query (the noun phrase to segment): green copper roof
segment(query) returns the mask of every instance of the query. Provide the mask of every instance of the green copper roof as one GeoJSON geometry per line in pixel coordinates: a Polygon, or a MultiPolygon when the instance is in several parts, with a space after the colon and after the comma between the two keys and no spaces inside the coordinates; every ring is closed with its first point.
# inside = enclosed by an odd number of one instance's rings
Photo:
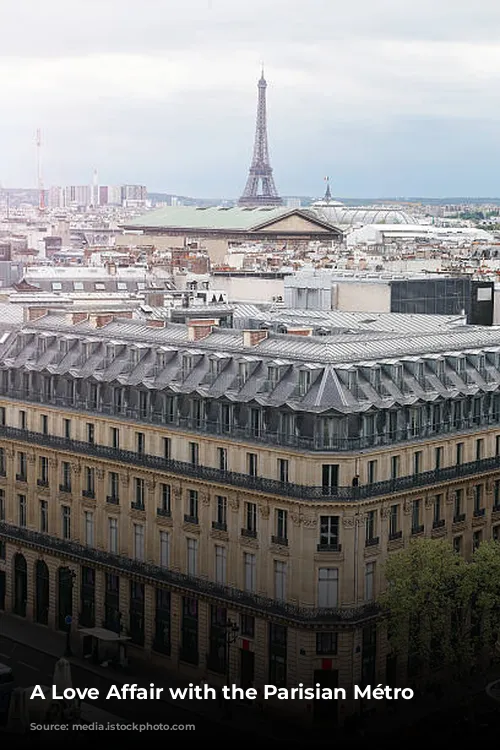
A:
{"type": "Polygon", "coordinates": [[[163,208],[149,212],[128,222],[124,227],[181,228],[227,230],[248,230],[272,220],[291,213],[293,209],[286,207],[262,208],[248,209],[236,207],[228,208],[213,207],[203,208],[180,206],[163,208]]]}

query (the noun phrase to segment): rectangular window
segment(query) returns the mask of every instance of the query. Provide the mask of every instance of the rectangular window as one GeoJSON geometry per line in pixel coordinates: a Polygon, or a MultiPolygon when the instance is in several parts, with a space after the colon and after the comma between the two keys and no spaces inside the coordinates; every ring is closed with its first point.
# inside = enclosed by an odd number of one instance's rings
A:
{"type": "Polygon", "coordinates": [[[255,619],[252,615],[241,614],[240,617],[240,632],[241,636],[248,638],[255,638],[255,619]]]}
{"type": "Polygon", "coordinates": [[[400,535],[400,508],[399,504],[395,504],[391,506],[389,516],[389,539],[397,539],[400,535]]]}
{"type": "Polygon", "coordinates": [[[118,554],[119,550],[118,545],[118,519],[110,517],[108,520],[108,544],[109,552],[113,554],[118,554]]]}
{"type": "Polygon", "coordinates": [[[220,545],[215,545],[215,579],[217,583],[225,585],[226,583],[227,554],[226,548],[220,545]]]}
{"type": "Polygon", "coordinates": [[[287,580],[287,566],[286,562],[274,560],[274,577],[275,599],[283,601],[286,600],[287,580]]]}
{"type": "Polygon", "coordinates": [[[144,510],[145,506],[145,484],[144,479],[140,478],[135,478],[135,498],[134,505],[135,509],[140,510],[144,510]]]}
{"type": "Polygon", "coordinates": [[[88,546],[94,546],[94,513],[87,511],[84,514],[85,538],[85,544],[88,546]]]}
{"type": "Polygon", "coordinates": [[[227,459],[227,448],[218,447],[217,450],[217,454],[218,466],[219,470],[223,471],[227,471],[228,464],[227,459]]]}
{"type": "Polygon", "coordinates": [[[414,475],[421,473],[422,469],[422,451],[416,451],[414,454],[414,469],[413,471],[414,475]]]}
{"type": "Polygon", "coordinates": [[[322,466],[322,487],[324,495],[335,495],[337,494],[339,479],[339,466],[336,464],[327,464],[322,466]]]}
{"type": "Polygon", "coordinates": [[[500,435],[497,435],[495,439],[495,455],[496,457],[500,457],[500,435]]]}
{"type": "Polygon", "coordinates": [[[221,530],[227,530],[227,498],[223,496],[216,496],[216,520],[217,528],[221,530]]]}
{"type": "Polygon", "coordinates": [[[323,656],[332,656],[337,654],[338,648],[338,634],[334,632],[320,632],[316,634],[316,654],[323,656]]]}
{"type": "Polygon", "coordinates": [[[61,491],[66,492],[71,492],[71,466],[69,462],[62,462],[61,468],[62,478],[62,482],[60,488],[61,491]]]}
{"type": "Polygon", "coordinates": [[[365,571],[365,601],[369,602],[373,601],[374,597],[374,589],[375,567],[375,562],[370,562],[366,564],[365,571]]]}
{"type": "Polygon", "coordinates": [[[198,491],[194,490],[188,490],[188,517],[187,521],[194,523],[198,523],[198,491]]]}
{"type": "Polygon", "coordinates": [[[71,439],[71,421],[72,420],[64,418],[66,419],[63,419],[63,430],[64,436],[67,440],[71,439]]]}
{"type": "Polygon", "coordinates": [[[18,497],[18,523],[20,527],[26,527],[27,523],[27,500],[25,494],[19,494],[18,497]]]}
{"type": "Polygon", "coordinates": [[[61,507],[62,527],[62,535],[63,539],[71,539],[71,507],[62,505],[61,507]]]}
{"type": "Polygon", "coordinates": [[[94,424],[90,423],[87,423],[86,427],[87,441],[90,444],[94,444],[95,440],[95,428],[94,424]]]}
{"type": "Polygon", "coordinates": [[[494,492],[493,499],[494,497],[493,511],[498,511],[500,508],[500,480],[496,480],[494,483],[494,492]]]}
{"type": "Polygon", "coordinates": [[[368,461],[367,474],[367,484],[374,484],[377,480],[377,461],[375,460],[368,461]]]}
{"type": "Polygon", "coordinates": [[[418,533],[422,531],[421,524],[421,499],[417,499],[412,502],[412,528],[411,526],[412,533],[418,533]]]}
{"type": "Polygon", "coordinates": [[[244,581],[245,591],[251,592],[255,592],[256,588],[256,555],[252,553],[244,553],[244,581]]]}
{"type": "Polygon", "coordinates": [[[280,482],[285,483],[289,483],[289,461],[285,459],[278,459],[278,478],[280,482]]]}
{"type": "Polygon", "coordinates": [[[335,608],[338,604],[338,568],[320,568],[318,572],[318,607],[323,608],[335,608]]]}
{"type": "Polygon", "coordinates": [[[433,516],[433,526],[437,527],[441,526],[441,518],[443,503],[443,494],[437,494],[434,499],[433,516]]]}
{"type": "Polygon", "coordinates": [[[285,626],[270,624],[269,629],[269,683],[278,687],[282,687],[286,686],[287,680],[287,629],[285,626]]]}
{"type": "Polygon", "coordinates": [[[140,524],[133,524],[134,542],[134,558],[139,561],[144,561],[145,555],[145,543],[144,526],[140,524]]]}
{"type": "Polygon", "coordinates": [[[5,521],[6,514],[5,509],[5,491],[4,489],[0,489],[0,521],[5,521]]]}
{"type": "Polygon", "coordinates": [[[119,499],[119,477],[118,473],[114,472],[109,472],[109,493],[108,500],[117,504],[119,499]]]}
{"type": "Polygon", "coordinates": [[[276,538],[272,540],[277,542],[275,543],[288,543],[287,528],[287,511],[282,509],[276,509],[276,521],[275,519],[276,527],[276,538]]]}
{"type": "Polygon", "coordinates": [[[455,490],[454,509],[454,522],[458,522],[464,520],[465,516],[463,513],[463,489],[462,488],[455,490]]]}
{"type": "Polygon", "coordinates": [[[27,481],[27,457],[25,452],[18,452],[17,457],[18,455],[18,468],[16,476],[16,480],[21,481],[27,481]]]}
{"type": "Polygon", "coordinates": [[[145,437],[144,433],[140,432],[136,432],[136,452],[141,455],[144,454],[145,450],[145,437]]]}
{"type": "Polygon", "coordinates": [[[463,463],[464,447],[464,443],[458,443],[456,446],[456,465],[460,465],[463,463]]]}
{"type": "Polygon", "coordinates": [[[47,457],[41,456],[39,459],[39,472],[38,485],[43,486],[48,486],[49,482],[49,462],[47,457]]]}
{"type": "Polygon", "coordinates": [[[41,430],[42,434],[47,435],[48,433],[48,416],[46,415],[41,415],[41,430]]]}
{"type": "Polygon", "coordinates": [[[40,500],[40,531],[43,533],[48,533],[48,502],[45,500],[40,500]]]}
{"type": "Polygon", "coordinates": [[[26,411],[20,409],[19,414],[19,427],[21,430],[25,430],[27,424],[26,411]]]}
{"type": "Polygon", "coordinates": [[[120,445],[120,436],[119,429],[115,427],[111,427],[110,430],[111,443],[111,447],[114,449],[119,449],[120,445]]]}
{"type": "Polygon", "coordinates": [[[160,506],[162,514],[169,516],[171,515],[171,485],[163,483],[160,485],[161,499],[161,506],[160,506]]]}
{"type": "Polygon", "coordinates": [[[481,438],[476,440],[476,461],[480,461],[483,458],[484,454],[484,439],[481,438]]]}
{"type": "Polygon", "coordinates": [[[483,488],[483,484],[479,484],[474,486],[474,512],[475,517],[484,515],[484,509],[482,508],[483,488]]]}
{"type": "Polygon", "coordinates": [[[442,446],[435,448],[435,470],[437,471],[441,469],[442,468],[443,448],[442,446]]]}
{"type": "Polygon", "coordinates": [[[4,448],[0,448],[0,475],[2,476],[6,476],[6,467],[5,454],[5,450],[4,448]]]}
{"type": "Polygon", "coordinates": [[[250,476],[254,477],[258,477],[258,467],[257,454],[251,453],[247,453],[247,472],[250,476]]]}
{"type": "Polygon", "coordinates": [[[245,523],[244,532],[249,536],[257,536],[257,507],[256,503],[246,502],[245,505],[245,523]]]}
{"type": "Polygon", "coordinates": [[[95,468],[86,466],[85,469],[85,485],[84,496],[92,498],[95,496],[95,468]]]}
{"type": "Polygon", "coordinates": [[[198,561],[197,559],[198,555],[198,540],[191,538],[187,538],[187,569],[188,575],[195,576],[197,575],[198,561]]]}
{"type": "Polygon", "coordinates": [[[194,466],[199,466],[199,447],[198,443],[190,442],[189,445],[189,462],[194,466]]]}
{"type": "Polygon", "coordinates": [[[320,538],[319,543],[320,549],[327,550],[331,550],[335,551],[339,549],[339,516],[320,516],[320,538]]]}
{"type": "Polygon", "coordinates": [[[378,543],[378,537],[376,537],[376,511],[370,511],[366,513],[365,528],[365,542],[367,545],[374,544],[378,543]]]}
{"type": "Polygon", "coordinates": [[[399,474],[400,456],[396,455],[391,457],[391,479],[393,480],[398,478],[399,474]]]}
{"type": "Polygon", "coordinates": [[[456,553],[461,554],[462,552],[462,536],[458,536],[453,538],[453,548],[456,553]]]}
{"type": "Polygon", "coordinates": [[[171,458],[171,438],[167,437],[163,437],[163,456],[165,460],[170,460],[171,458]]]}
{"type": "Polygon", "coordinates": [[[165,531],[160,531],[160,540],[159,538],[160,546],[160,567],[168,568],[170,564],[170,536],[169,532],[165,531]]]}

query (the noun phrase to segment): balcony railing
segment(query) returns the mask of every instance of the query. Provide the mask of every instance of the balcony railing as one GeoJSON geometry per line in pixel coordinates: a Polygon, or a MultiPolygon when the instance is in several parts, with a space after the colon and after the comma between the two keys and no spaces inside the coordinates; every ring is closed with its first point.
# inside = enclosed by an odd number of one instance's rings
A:
{"type": "Polygon", "coordinates": [[[106,502],[110,504],[119,505],[119,496],[115,495],[108,495],[106,498],[106,502]]]}
{"type": "Polygon", "coordinates": [[[500,416],[494,409],[478,416],[473,415],[457,420],[449,418],[436,422],[424,422],[418,430],[408,423],[397,429],[384,429],[376,433],[350,436],[343,434],[327,435],[320,426],[313,435],[299,435],[294,432],[286,432],[274,429],[269,424],[258,426],[229,424],[222,419],[211,419],[183,416],[166,408],[144,410],[138,405],[117,405],[92,398],[57,395],[49,395],[38,389],[8,388],[0,387],[0,394],[2,399],[28,402],[41,403],[49,407],[58,407],[79,412],[108,415],[115,418],[149,424],[168,425],[169,429],[219,435],[224,434],[229,435],[235,440],[239,440],[263,443],[310,451],[352,452],[373,447],[389,446],[395,443],[410,442],[432,438],[438,438],[443,435],[465,433],[483,428],[499,426],[500,416]]]}
{"type": "Polygon", "coordinates": [[[315,623],[360,622],[377,616],[380,610],[376,604],[369,604],[359,607],[335,608],[309,608],[287,603],[160,567],[151,563],[136,560],[56,537],[29,529],[16,526],[0,521],[0,538],[9,541],[15,545],[19,545],[53,554],[67,561],[71,560],[78,564],[99,566],[111,572],[132,576],[155,585],[163,585],[179,593],[189,592],[193,595],[221,601],[228,607],[246,609],[253,615],[282,617],[297,623],[315,623]]]}
{"type": "MultiPolygon", "coordinates": [[[[238,487],[265,493],[305,500],[354,502],[375,497],[391,495],[478,475],[500,471],[500,457],[494,457],[406,476],[367,485],[328,487],[283,483],[276,480],[234,472],[226,471],[211,467],[192,464],[149,454],[141,454],[131,451],[54,436],[6,426],[0,426],[0,438],[51,448],[56,451],[98,458],[112,462],[172,473],[181,477],[238,487]]],[[[71,491],[65,488],[61,484],[61,491],[71,491]]]]}

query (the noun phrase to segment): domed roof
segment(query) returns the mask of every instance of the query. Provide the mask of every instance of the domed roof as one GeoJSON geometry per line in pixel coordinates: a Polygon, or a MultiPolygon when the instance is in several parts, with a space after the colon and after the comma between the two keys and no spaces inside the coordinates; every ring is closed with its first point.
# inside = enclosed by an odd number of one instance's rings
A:
{"type": "Polygon", "coordinates": [[[336,202],[331,202],[319,201],[311,205],[311,209],[315,211],[319,217],[333,224],[354,225],[383,224],[414,224],[416,219],[403,211],[392,208],[371,208],[357,207],[347,208],[343,204],[336,202]]]}

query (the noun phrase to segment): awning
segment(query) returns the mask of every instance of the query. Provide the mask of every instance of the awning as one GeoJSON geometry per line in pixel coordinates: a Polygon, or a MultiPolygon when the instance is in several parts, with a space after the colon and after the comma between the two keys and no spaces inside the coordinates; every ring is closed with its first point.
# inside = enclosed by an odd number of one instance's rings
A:
{"type": "Polygon", "coordinates": [[[94,628],[87,628],[79,629],[78,632],[82,634],[91,636],[101,641],[110,642],[122,642],[129,641],[130,637],[121,635],[113,631],[108,630],[104,628],[96,627],[94,628]]]}

